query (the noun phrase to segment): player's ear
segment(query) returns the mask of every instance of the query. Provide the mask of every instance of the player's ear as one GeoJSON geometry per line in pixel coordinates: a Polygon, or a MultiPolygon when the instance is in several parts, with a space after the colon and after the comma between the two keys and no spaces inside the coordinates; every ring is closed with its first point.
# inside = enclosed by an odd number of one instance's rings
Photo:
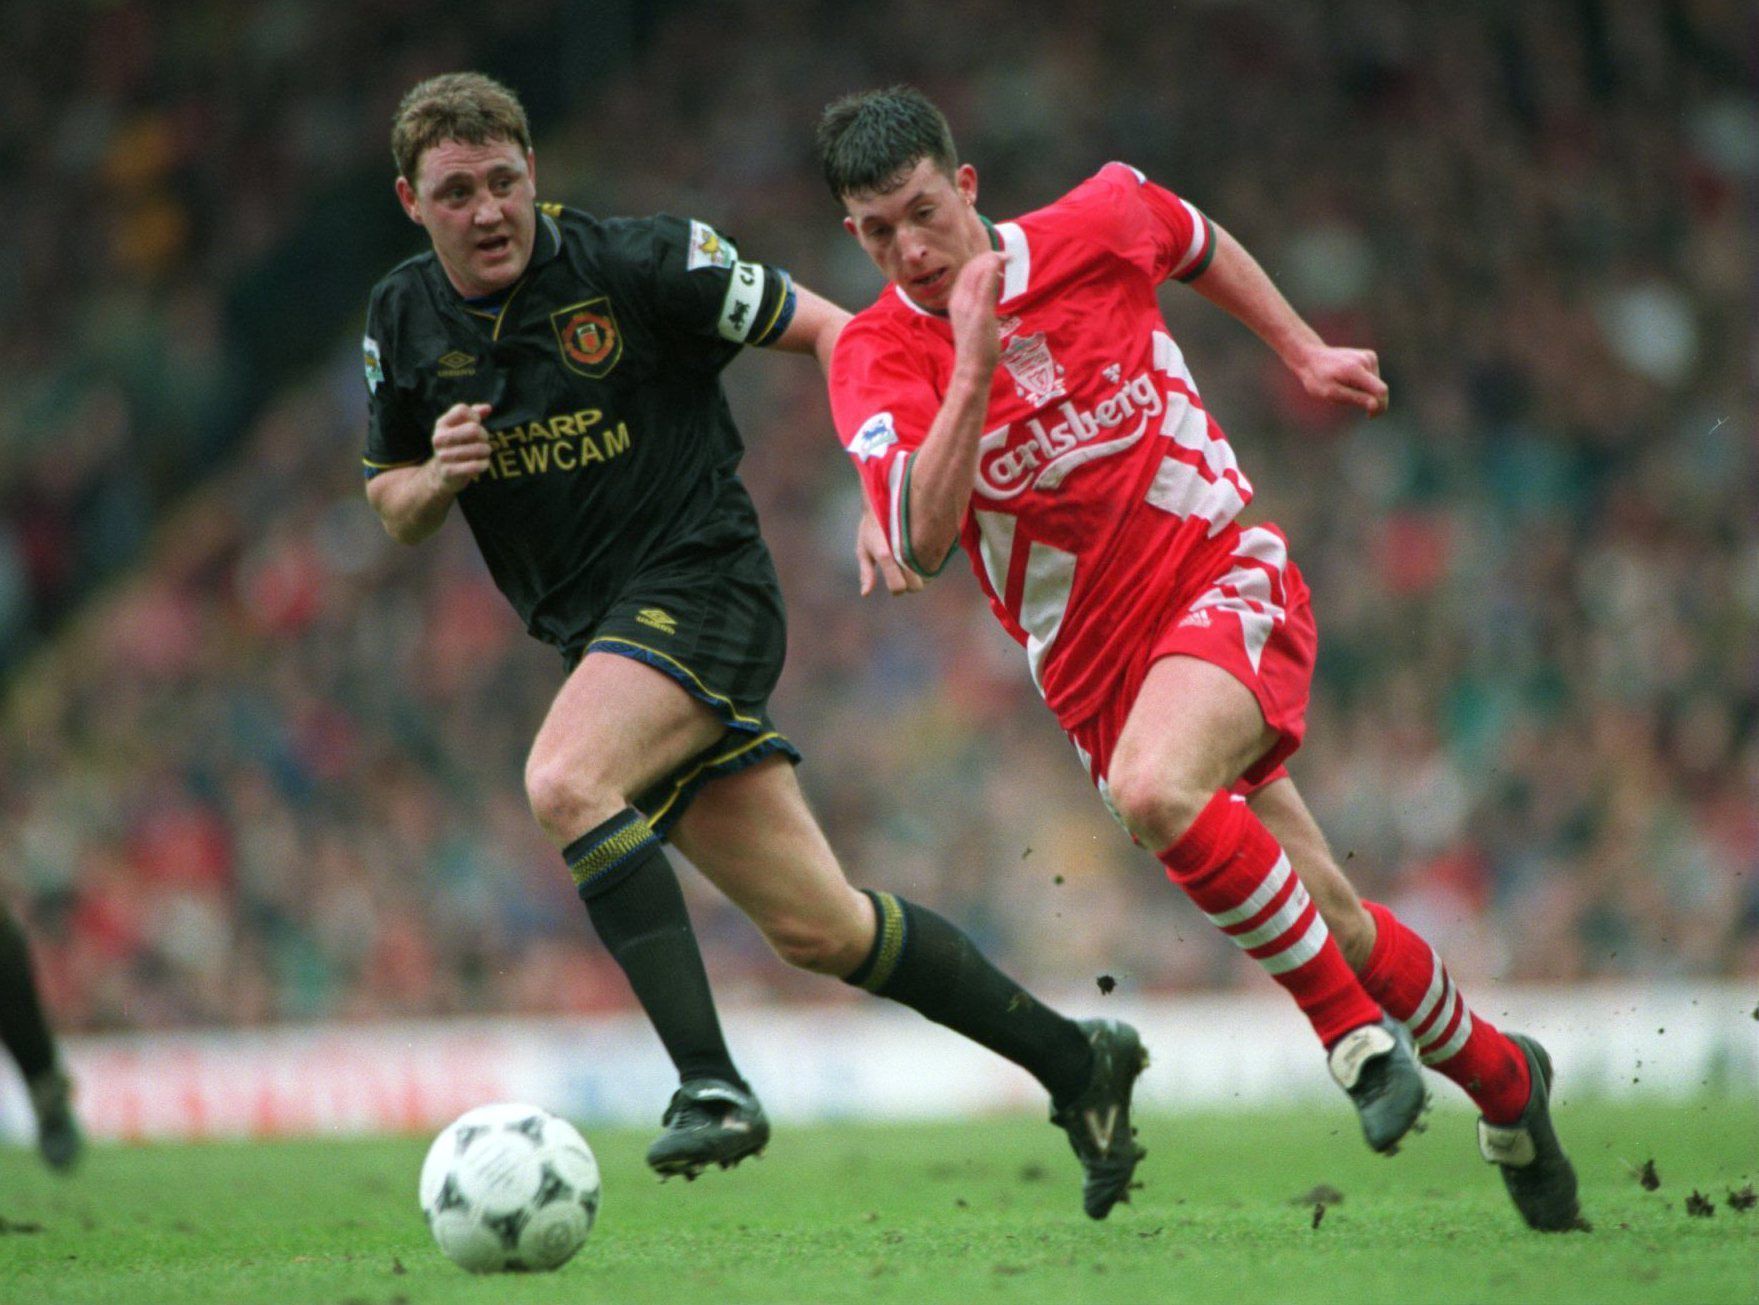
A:
{"type": "Polygon", "coordinates": [[[978,193],[978,179],[976,169],[969,162],[959,166],[954,175],[955,186],[967,204],[975,205],[978,193]]]}
{"type": "Polygon", "coordinates": [[[528,177],[535,190],[536,180],[535,151],[531,149],[527,149],[525,153],[525,161],[528,171],[528,177]]]}
{"type": "Polygon", "coordinates": [[[843,220],[843,226],[846,232],[852,236],[858,236],[856,225],[852,217],[846,215],[843,220]]]}
{"type": "Polygon", "coordinates": [[[395,184],[396,193],[402,207],[411,221],[419,225],[425,225],[422,218],[414,189],[405,177],[398,175],[395,184]]]}

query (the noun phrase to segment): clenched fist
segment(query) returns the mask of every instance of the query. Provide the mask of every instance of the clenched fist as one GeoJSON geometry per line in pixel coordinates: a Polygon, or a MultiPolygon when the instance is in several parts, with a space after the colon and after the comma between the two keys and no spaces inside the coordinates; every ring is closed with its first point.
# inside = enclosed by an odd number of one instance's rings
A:
{"type": "Polygon", "coordinates": [[[456,495],[487,469],[492,448],[483,421],[491,411],[491,404],[458,404],[452,406],[436,420],[432,442],[434,454],[428,465],[441,488],[456,495]]]}

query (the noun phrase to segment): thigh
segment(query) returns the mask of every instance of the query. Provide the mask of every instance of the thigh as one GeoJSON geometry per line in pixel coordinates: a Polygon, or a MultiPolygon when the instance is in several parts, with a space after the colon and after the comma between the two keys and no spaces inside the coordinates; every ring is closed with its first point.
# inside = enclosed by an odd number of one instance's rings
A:
{"type": "Polygon", "coordinates": [[[1273,744],[1277,734],[1266,722],[1256,696],[1232,674],[1211,663],[1188,655],[1173,655],[1153,663],[1127,715],[1111,757],[1110,772],[1114,786],[1120,775],[1154,775],[1170,787],[1207,794],[1230,785],[1273,744]]]}
{"type": "Polygon", "coordinates": [[[670,840],[702,873],[758,924],[779,920],[826,923],[871,911],[866,899],[850,886],[836,857],[806,803],[792,763],[772,756],[738,773],[711,782],[702,789],[671,831],[670,840]]]}
{"type": "Polygon", "coordinates": [[[721,557],[680,556],[634,575],[594,628],[566,654],[580,657],[539,732],[532,753],[533,768],[587,780],[599,793],[609,789],[641,808],[658,829],[681,814],[698,786],[709,778],[777,750],[794,752],[767,719],[767,698],[780,673],[787,640],[779,593],[761,542],[721,557]]]}
{"type": "Polygon", "coordinates": [[[1302,743],[1318,638],[1308,589],[1280,531],[1268,525],[1243,530],[1227,563],[1188,607],[1156,635],[1150,655],[1158,658],[1182,655],[1197,658],[1229,673],[1255,697],[1261,716],[1273,732],[1262,751],[1247,759],[1244,777],[1252,783],[1265,782],[1302,743]]]}
{"type": "Polygon", "coordinates": [[[673,678],[643,662],[610,652],[588,652],[567,678],[551,706],[533,744],[529,766],[533,770],[561,768],[592,779],[627,798],[647,788],[719,739],[726,728],[719,717],[673,678]]]}
{"type": "Polygon", "coordinates": [[[1143,652],[1128,664],[1148,669],[1126,672],[1119,690],[1123,700],[1070,732],[1096,779],[1133,774],[1138,784],[1170,784],[1190,794],[1231,786],[1243,778],[1253,784],[1266,783],[1301,743],[1317,640],[1307,588],[1279,530],[1268,525],[1242,530],[1230,555],[1194,599],[1148,636],[1143,652]]]}
{"type": "Polygon", "coordinates": [[[723,558],[679,560],[669,565],[655,565],[632,579],[584,641],[585,653],[610,652],[643,663],[668,676],[723,719],[729,729],[759,732],[769,696],[778,682],[785,659],[787,636],[780,592],[764,550],[757,544],[723,558]]]}

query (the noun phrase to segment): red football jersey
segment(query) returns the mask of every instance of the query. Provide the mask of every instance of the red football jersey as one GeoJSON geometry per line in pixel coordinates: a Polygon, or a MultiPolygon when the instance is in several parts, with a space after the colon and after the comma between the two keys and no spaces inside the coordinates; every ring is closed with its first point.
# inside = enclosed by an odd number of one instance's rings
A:
{"type": "MultiPolygon", "coordinates": [[[[962,544],[999,620],[1026,650],[1034,681],[1065,727],[1098,711],[1131,642],[1151,638],[1169,613],[1192,601],[1233,552],[1240,532],[1232,522],[1253,494],[1219,425],[1210,417],[1157,305],[1156,288],[1170,278],[1189,279],[1205,269],[1215,246],[1213,228],[1194,207],[1125,164],[1113,163],[1053,204],[993,229],[1007,262],[997,311],[1002,345],[980,444],[977,482],[962,528],[962,544]]],[[[953,370],[954,348],[948,319],[918,308],[896,285],[845,327],[836,348],[829,381],[834,419],[897,557],[909,562],[907,518],[910,463],[936,416],[953,370]]]]}

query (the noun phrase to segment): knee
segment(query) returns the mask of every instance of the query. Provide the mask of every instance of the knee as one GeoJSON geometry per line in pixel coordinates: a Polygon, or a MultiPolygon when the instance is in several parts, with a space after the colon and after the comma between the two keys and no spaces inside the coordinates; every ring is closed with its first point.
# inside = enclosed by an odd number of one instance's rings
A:
{"type": "Polygon", "coordinates": [[[625,805],[620,797],[610,792],[589,766],[567,757],[534,755],[527,762],[525,777],[526,794],[533,814],[546,833],[560,844],[576,838],[625,805]]]}
{"type": "Polygon", "coordinates": [[[767,941],[779,957],[791,966],[813,972],[838,977],[852,972],[865,957],[871,940],[858,932],[839,923],[809,920],[798,917],[786,917],[763,922],[762,927],[767,941]]]}
{"type": "Polygon", "coordinates": [[[791,902],[748,912],[780,959],[795,967],[840,978],[854,971],[867,956],[872,944],[875,922],[864,897],[845,885],[838,894],[795,895],[791,902]]]}
{"type": "Polygon", "coordinates": [[[1107,796],[1119,818],[1132,835],[1152,852],[1159,853],[1176,842],[1195,821],[1213,794],[1125,757],[1115,761],[1107,778],[1107,796]]]}

